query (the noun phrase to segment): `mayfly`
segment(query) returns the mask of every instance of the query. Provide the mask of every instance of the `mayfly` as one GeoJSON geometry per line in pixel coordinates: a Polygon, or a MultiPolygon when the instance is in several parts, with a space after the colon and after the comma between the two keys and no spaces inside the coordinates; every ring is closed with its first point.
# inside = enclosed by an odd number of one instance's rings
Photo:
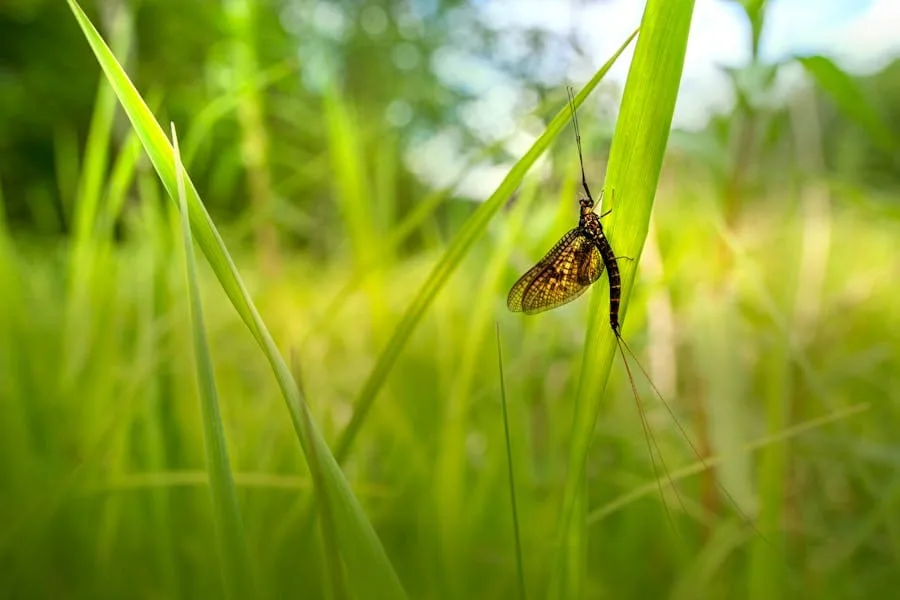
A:
{"type": "Polygon", "coordinates": [[[610,290],[610,325],[618,340],[622,342],[618,317],[621,294],[621,280],[617,260],[624,257],[616,257],[600,222],[611,210],[599,215],[593,211],[595,203],[587,183],[584,167],[580,132],[576,115],[572,88],[568,88],[570,108],[581,170],[582,184],[586,197],[579,199],[580,213],[578,226],[566,233],[548,253],[513,285],[506,300],[509,311],[535,314],[561,306],[577,298],[592,284],[600,278],[605,267],[608,274],[610,290]]]}
{"type": "MultiPolygon", "coordinates": [[[[595,203],[587,183],[584,167],[580,133],[575,108],[573,91],[570,86],[568,93],[573,126],[581,171],[582,184],[586,197],[579,199],[580,213],[578,226],[567,232],[538,263],[519,278],[508,293],[507,306],[510,311],[535,314],[561,306],[575,300],[592,284],[600,278],[605,268],[609,282],[609,322],[616,339],[640,415],[652,462],[656,471],[652,444],[656,445],[644,416],[639,396],[626,355],[626,351],[644,375],[700,461],[706,466],[704,460],[653,382],[621,335],[619,316],[621,296],[621,281],[618,259],[634,260],[629,257],[617,257],[602,227],[601,219],[610,213],[611,209],[599,215],[593,211],[595,203]]],[[[746,521],[746,516],[725,488],[716,481],[718,486],[746,521]]],[[[657,453],[668,476],[662,455],[657,446],[657,453]]]]}

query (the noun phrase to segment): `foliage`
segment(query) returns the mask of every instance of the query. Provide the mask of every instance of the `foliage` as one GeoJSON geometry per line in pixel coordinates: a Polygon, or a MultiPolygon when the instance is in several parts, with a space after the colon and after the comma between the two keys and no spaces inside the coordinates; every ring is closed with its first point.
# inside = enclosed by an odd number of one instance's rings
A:
{"type": "MultiPolygon", "coordinates": [[[[896,136],[896,65],[868,78],[853,77],[816,58],[803,57],[822,88],[798,88],[785,106],[770,105],[770,86],[782,63],[733,74],[741,102],[697,135],[673,131],[664,157],[682,27],[653,36],[653,21],[669,12],[684,27],[688,2],[653,2],[618,121],[605,181],[614,211],[604,222],[613,245],[641,261],[623,269],[631,292],[623,333],[705,460],[700,460],[643,379],[637,382],[648,422],[670,477],[649,453],[631,389],[608,335],[605,280],[591,298],[531,319],[505,312],[508,286],[576,219],[577,169],[561,81],[538,77],[539,49],[565,38],[537,36],[517,63],[499,60],[506,32],[478,20],[469,3],[334,2],[349,24],[339,37],[294,3],[98,3],[88,12],[136,85],[136,90],[83,18],[84,33],[64,3],[21,0],[0,6],[4,86],[0,122],[0,512],[0,597],[221,597],[253,584],[253,597],[472,597],[759,598],[882,596],[897,585],[897,423],[900,363],[897,238],[896,163],[884,140],[896,136]],[[464,117],[473,93],[434,76],[434,57],[453,44],[484,59],[540,99],[520,128],[538,134],[488,202],[474,205],[457,191],[467,169],[452,169],[447,187],[431,190],[410,166],[409,155],[426,134],[455,128],[468,159],[494,161],[511,151],[505,140],[486,140],[464,117]],[[179,195],[173,154],[160,123],[177,121],[186,188],[179,195]],[[185,281],[184,235],[204,253],[190,273],[185,281]],[[420,54],[415,66],[394,59],[397,46],[410,42],[420,54]],[[666,93],[649,95],[650,76],[662,68],[666,93]],[[495,327],[502,336],[502,382],[498,372],[495,327]],[[518,523],[513,523],[509,489],[515,491],[518,523]]],[[[585,102],[580,113],[592,190],[604,181],[597,163],[608,127],[585,102]]],[[[755,31],[765,31],[765,2],[745,2],[755,31]]],[[[604,70],[578,96],[582,104],[604,70]]]]}

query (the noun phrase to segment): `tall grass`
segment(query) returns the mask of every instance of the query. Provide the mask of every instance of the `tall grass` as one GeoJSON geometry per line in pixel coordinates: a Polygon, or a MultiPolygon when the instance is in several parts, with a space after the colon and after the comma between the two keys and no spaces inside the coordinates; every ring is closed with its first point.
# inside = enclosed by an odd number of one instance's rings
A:
{"type": "MultiPolygon", "coordinates": [[[[663,287],[670,298],[675,330],[675,406],[684,423],[715,431],[737,421],[744,430],[706,460],[742,504],[758,504],[767,546],[721,501],[709,501],[696,459],[663,409],[651,405],[646,413],[688,511],[670,502],[678,532],[669,529],[625,374],[604,359],[605,292],[530,321],[504,312],[508,286],[575,218],[576,169],[567,160],[561,186],[515,171],[519,202],[501,213],[504,197],[480,212],[447,244],[436,238],[419,256],[386,259],[380,275],[354,291],[361,252],[320,262],[305,255],[285,255],[281,274],[263,276],[253,253],[226,248],[186,179],[191,229],[205,255],[196,272],[233,479],[257,597],[326,597],[331,589],[361,597],[514,598],[521,588],[510,512],[508,460],[514,468],[524,586],[532,598],[558,586],[562,574],[581,597],[744,597],[781,591],[784,596],[838,598],[878,594],[897,585],[893,556],[900,549],[895,428],[900,390],[900,314],[896,309],[896,221],[877,217],[864,204],[836,206],[831,216],[841,246],[827,255],[817,311],[805,313],[804,335],[789,342],[797,281],[786,264],[803,226],[781,202],[746,211],[735,230],[723,230],[718,196],[690,170],[664,169],[654,217],[662,276],[649,278],[636,271],[624,333],[641,358],[650,338],[646,299],[663,287]],[[510,446],[500,422],[494,320],[502,329],[510,446]],[[337,448],[367,388],[374,394],[337,469],[322,435],[337,448]],[[310,498],[321,491],[323,543],[303,527],[310,498]],[[304,382],[302,396],[273,342],[284,350],[297,346],[304,382]],[[708,250],[723,244],[732,251],[734,267],[724,275],[708,250]],[[576,404],[590,422],[578,421],[584,456],[577,454],[572,419],[576,404]],[[568,494],[574,527],[560,530],[560,507],[568,494]],[[607,379],[601,405],[585,384],[607,379]],[[710,290],[725,287],[731,300],[718,306],[710,290]],[[349,290],[340,308],[325,311],[340,290],[349,290]],[[561,567],[559,539],[570,549],[561,567]]],[[[182,233],[178,210],[161,196],[179,197],[171,150],[147,108],[84,19],[79,19],[141,133],[107,155],[91,233],[96,251],[74,258],[74,246],[38,247],[0,227],[0,511],[0,595],[12,597],[220,597],[223,590],[195,377],[188,291],[178,249],[182,233]],[[91,275],[82,304],[70,285],[71,268],[91,275]],[[114,245],[105,212],[120,216],[125,235],[114,245]],[[153,163],[133,151],[138,139],[153,163]],[[121,201],[127,187],[136,201],[121,201]]],[[[370,171],[371,140],[341,132],[353,110],[352,99],[333,96],[330,160],[358,166],[362,184],[335,183],[335,196],[356,214],[344,224],[383,244],[395,233],[376,230],[383,216],[363,212],[370,182],[392,175],[370,171]]],[[[607,180],[616,193],[609,239],[636,257],[655,184],[622,180],[627,165],[613,160],[607,180]]],[[[542,146],[566,127],[563,102],[542,146]]],[[[588,154],[592,118],[581,112],[588,154]]],[[[644,132],[662,144],[663,131],[644,132]]]]}
{"type": "MultiPolygon", "coordinates": [[[[359,577],[350,580],[356,594],[374,597],[404,597],[404,592],[377,538],[315,425],[301,408],[303,400],[286,364],[255,307],[218,233],[191,183],[186,196],[187,215],[197,231],[196,238],[226,293],[272,367],[291,417],[295,432],[308,459],[320,461],[316,467],[322,475],[321,480],[329,489],[328,498],[335,503],[337,528],[343,557],[359,577]]],[[[93,26],[73,0],[70,5],[101,65],[164,185],[172,198],[179,197],[172,150],[149,109],[93,26]]]]}

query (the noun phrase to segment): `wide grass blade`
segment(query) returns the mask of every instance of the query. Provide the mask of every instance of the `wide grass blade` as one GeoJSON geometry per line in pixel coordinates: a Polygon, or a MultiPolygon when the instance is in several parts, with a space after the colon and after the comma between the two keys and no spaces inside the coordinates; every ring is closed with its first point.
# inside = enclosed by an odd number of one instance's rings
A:
{"type": "Polygon", "coordinates": [[[184,181],[184,174],[179,152],[176,131],[173,123],[172,134],[185,255],[187,283],[190,301],[192,330],[207,468],[215,528],[219,549],[224,590],[228,598],[248,598],[253,596],[254,586],[228,453],[209,348],[206,335],[190,225],[184,181]]]}
{"type": "MultiPolygon", "coordinates": [[[[185,176],[185,195],[193,236],[202,250],[225,293],[256,340],[273,370],[287,405],[294,429],[308,461],[317,459],[334,511],[341,552],[346,564],[354,594],[360,598],[404,598],[405,594],[378,538],[314,423],[308,422],[301,408],[300,392],[285,362],[254,305],[221,238],[189,178],[185,176]]],[[[178,196],[172,149],[162,129],[110,50],[75,0],[69,0],[69,4],[110,83],[117,95],[171,199],[178,196]]]]}
{"type": "MultiPolygon", "coordinates": [[[[634,261],[621,261],[621,307],[619,321],[623,323],[637,264],[649,227],[649,221],[679,87],[693,8],[694,0],[649,0],[645,9],[633,60],[628,75],[611,150],[605,185],[605,198],[611,205],[604,205],[602,210],[613,209],[605,228],[617,256],[632,257],[634,261]]],[[[581,549],[575,557],[564,551],[570,538],[578,536],[585,526],[584,520],[576,518],[576,505],[582,496],[584,467],[601,401],[616,348],[616,339],[608,323],[608,290],[601,286],[594,286],[576,402],[574,421],[560,523],[560,552],[550,592],[552,597],[571,598],[569,585],[579,586],[575,580],[583,577],[586,557],[581,549]]]]}
{"type": "MultiPolygon", "coordinates": [[[[475,212],[464,224],[407,309],[386,347],[381,353],[356,402],[351,420],[344,432],[335,450],[335,456],[339,462],[345,458],[375,399],[395,362],[426,310],[475,242],[480,238],[491,219],[513,193],[527,172],[568,122],[570,109],[566,106],[557,113],[544,132],[526,153],[512,168],[496,190],[475,212]]],[[[636,35],[636,30],[624,42],[608,61],[597,72],[575,98],[576,108],[590,94],[636,35]]]]}

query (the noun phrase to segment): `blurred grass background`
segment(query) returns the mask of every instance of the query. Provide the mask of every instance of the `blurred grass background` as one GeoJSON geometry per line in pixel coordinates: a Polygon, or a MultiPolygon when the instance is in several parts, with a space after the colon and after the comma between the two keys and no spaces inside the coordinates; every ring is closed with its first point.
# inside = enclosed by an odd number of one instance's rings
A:
{"type": "MultiPolygon", "coordinates": [[[[624,334],[706,458],[728,455],[713,473],[693,474],[661,498],[622,364],[615,362],[587,465],[586,598],[852,598],[884,593],[900,585],[900,483],[895,426],[900,406],[900,312],[898,298],[900,61],[861,77],[820,56],[769,62],[759,54],[767,3],[736,2],[753,33],[750,64],[726,70],[736,102],[698,131],[673,131],[624,334]],[[714,483],[720,481],[766,537],[746,525],[714,483]],[[817,425],[780,442],[772,438],[812,420],[817,425]],[[797,75],[786,93],[778,84],[784,73],[797,75]],[[664,498],[677,526],[666,523],[664,498]]],[[[147,0],[83,5],[160,119],[178,122],[183,159],[280,349],[296,350],[310,411],[332,449],[350,421],[353,403],[419,287],[480,199],[471,182],[506,170],[564,103],[569,65],[608,59],[586,56],[577,35],[498,27],[465,2],[181,2],[147,0]],[[458,73],[488,63],[520,86],[509,115],[476,110],[479,99],[458,73]],[[506,135],[485,134],[476,125],[490,118],[512,120],[506,135]],[[512,60],[499,50],[515,35],[525,49],[512,60]],[[466,63],[446,54],[452,46],[482,62],[466,63]],[[544,61],[561,53],[565,58],[550,76],[544,61]]],[[[20,0],[0,6],[0,481],[0,597],[221,597],[223,593],[205,466],[179,220],[65,3],[20,0]]],[[[526,586],[531,596],[543,595],[550,579],[589,301],[582,301],[535,319],[505,312],[509,285],[576,220],[577,164],[567,129],[452,275],[399,355],[343,466],[410,598],[513,597],[518,590],[493,322],[500,321],[526,586]]],[[[264,358],[202,259],[198,264],[206,328],[247,546],[259,597],[329,597],[329,568],[319,529],[307,526],[313,481],[264,358]]],[[[603,83],[580,111],[591,181],[599,187],[621,90],[603,83]]],[[[698,461],[669,416],[640,383],[652,428],[672,472],[698,461]]]]}

